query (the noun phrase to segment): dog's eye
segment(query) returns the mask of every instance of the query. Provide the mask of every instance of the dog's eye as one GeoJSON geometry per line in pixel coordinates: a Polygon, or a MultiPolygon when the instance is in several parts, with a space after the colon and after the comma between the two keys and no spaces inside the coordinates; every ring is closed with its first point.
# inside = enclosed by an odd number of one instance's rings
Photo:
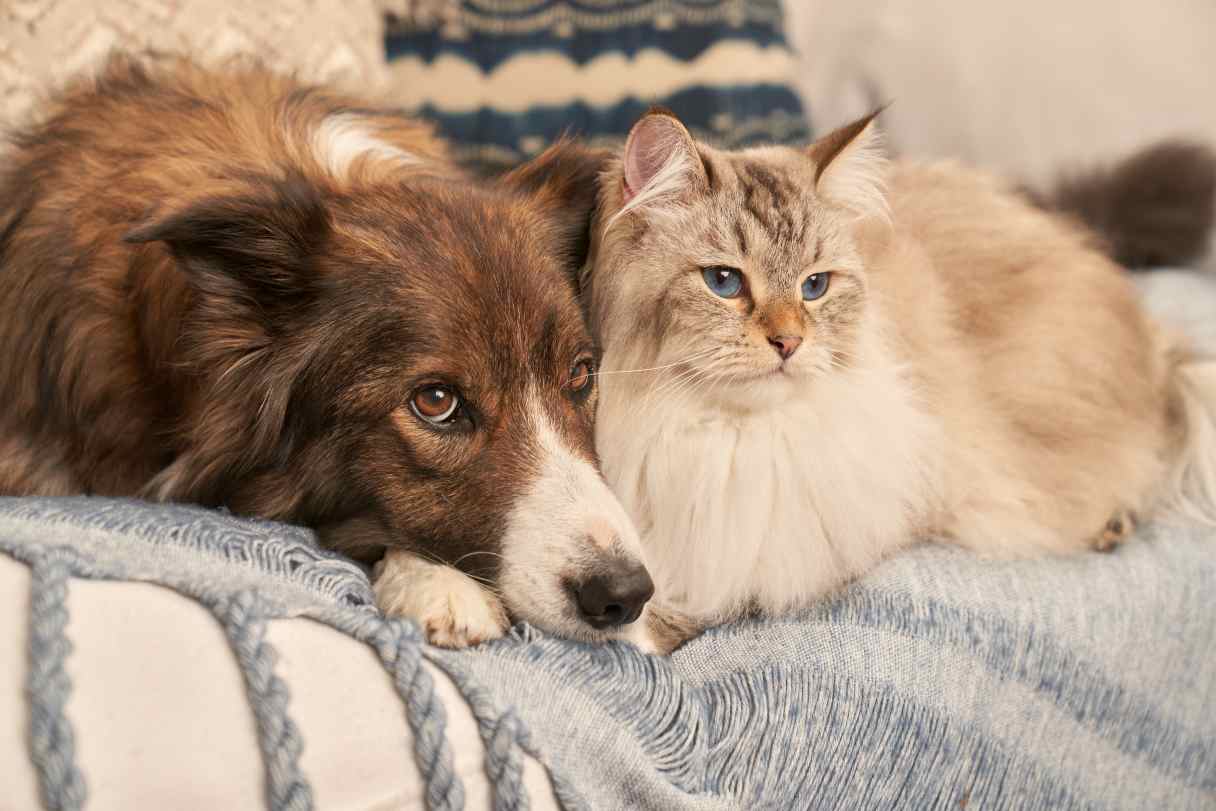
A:
{"type": "Polygon", "coordinates": [[[569,375],[567,387],[571,394],[577,397],[585,397],[592,390],[594,371],[594,363],[589,359],[581,359],[572,366],[569,375]]]}
{"type": "Polygon", "coordinates": [[[456,417],[461,404],[460,398],[452,388],[441,385],[431,385],[420,389],[413,394],[409,402],[410,408],[417,417],[432,425],[443,426],[451,423],[456,417]]]}

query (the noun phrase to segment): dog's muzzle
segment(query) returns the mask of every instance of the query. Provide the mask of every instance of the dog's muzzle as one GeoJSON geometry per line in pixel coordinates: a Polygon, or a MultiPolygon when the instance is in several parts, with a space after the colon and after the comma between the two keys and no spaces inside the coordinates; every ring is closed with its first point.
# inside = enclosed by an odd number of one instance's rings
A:
{"type": "Polygon", "coordinates": [[[566,587],[582,621],[599,631],[630,624],[638,619],[645,605],[654,594],[654,584],[645,566],[638,562],[614,556],[606,559],[585,580],[566,582],[566,587]]]}

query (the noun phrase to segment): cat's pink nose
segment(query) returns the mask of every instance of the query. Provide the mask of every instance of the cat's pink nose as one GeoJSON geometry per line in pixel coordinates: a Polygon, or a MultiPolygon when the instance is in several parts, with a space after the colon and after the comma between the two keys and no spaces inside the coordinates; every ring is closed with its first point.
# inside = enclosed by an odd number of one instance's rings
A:
{"type": "Polygon", "coordinates": [[[768,341],[783,360],[787,359],[792,356],[801,344],[803,339],[797,336],[781,335],[768,337],[768,341]]]}

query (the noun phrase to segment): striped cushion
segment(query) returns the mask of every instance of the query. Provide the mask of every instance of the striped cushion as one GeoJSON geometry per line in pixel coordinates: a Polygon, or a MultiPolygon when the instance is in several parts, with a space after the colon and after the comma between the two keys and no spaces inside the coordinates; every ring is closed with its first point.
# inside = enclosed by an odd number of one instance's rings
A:
{"type": "Polygon", "coordinates": [[[461,158],[488,168],[509,166],[535,153],[567,130],[600,143],[619,139],[652,103],[670,107],[703,140],[730,148],[760,142],[800,142],[809,138],[807,118],[790,82],[794,59],[784,37],[780,0],[432,0],[413,4],[414,12],[390,18],[386,43],[395,102],[436,121],[442,133],[456,143],[461,158]]]}

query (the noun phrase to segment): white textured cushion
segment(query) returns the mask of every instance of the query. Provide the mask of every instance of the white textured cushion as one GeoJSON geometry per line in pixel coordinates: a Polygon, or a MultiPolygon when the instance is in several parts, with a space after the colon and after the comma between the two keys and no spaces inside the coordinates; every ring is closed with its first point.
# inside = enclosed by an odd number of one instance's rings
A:
{"type": "Polygon", "coordinates": [[[0,3],[0,125],[12,124],[25,117],[43,95],[67,79],[97,66],[111,51],[153,49],[189,52],[204,63],[218,62],[235,55],[255,55],[281,70],[297,72],[305,81],[337,82],[369,93],[381,87],[387,76],[383,40],[383,18],[376,0],[161,0],[9,0],[0,3]]]}
{"type": "MultiPolygon", "coordinates": [[[[220,625],[202,606],[165,588],[144,583],[71,580],[67,636],[74,646],[66,664],[73,685],[66,711],[74,730],[78,764],[87,779],[89,811],[254,809],[264,807],[264,767],[241,675],[220,625]]],[[[316,808],[361,811],[426,808],[424,794],[401,701],[371,648],[309,619],[271,620],[267,637],[279,653],[277,671],[291,689],[289,709],[305,743],[300,765],[312,784],[316,808]]],[[[0,720],[0,810],[40,809],[36,777],[27,752],[25,688],[29,574],[26,566],[0,554],[0,720]]],[[[469,708],[446,676],[429,665],[449,717],[447,732],[470,809],[491,808],[490,789],[484,773],[484,750],[469,708]]],[[[544,767],[527,757],[523,776],[535,809],[556,808],[544,767]]]]}

